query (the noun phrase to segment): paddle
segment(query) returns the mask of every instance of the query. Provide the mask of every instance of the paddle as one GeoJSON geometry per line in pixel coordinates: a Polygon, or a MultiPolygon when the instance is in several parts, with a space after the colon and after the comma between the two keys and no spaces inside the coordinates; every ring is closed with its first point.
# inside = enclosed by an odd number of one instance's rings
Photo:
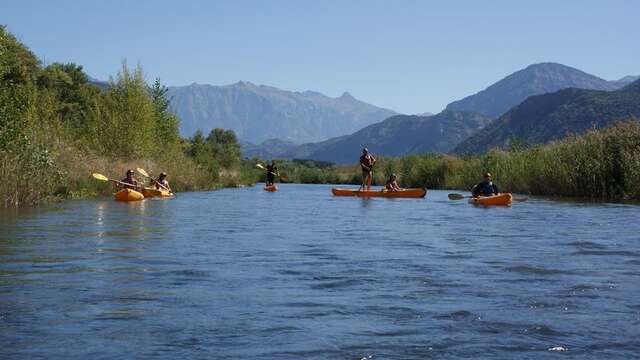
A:
{"type": "MultiPolygon", "coordinates": [[[[471,198],[474,196],[465,196],[461,194],[450,193],[449,195],[448,193],[448,198],[451,200],[459,200],[471,198]]],[[[527,198],[515,198],[516,197],[512,198],[513,203],[514,202],[524,202],[528,200],[527,198]]]]}
{"type": "Polygon", "coordinates": [[[102,181],[111,181],[120,184],[133,187],[136,188],[138,188],[138,186],[128,183],[123,182],[118,180],[110,179],[103,175],[98,173],[93,173],[92,176],[96,179],[102,181]]]}
{"type": "Polygon", "coordinates": [[[164,189],[170,192],[171,192],[171,190],[153,178],[144,170],[145,169],[140,168],[135,169],[143,176],[150,179],[155,183],[164,189]]]}
{"type": "MultiPolygon", "coordinates": [[[[288,181],[286,177],[285,177],[270,171],[267,172],[273,175],[280,177],[281,181],[289,182],[288,181]]],[[[259,169],[266,170],[266,168],[262,165],[258,163],[256,165],[259,169]]]]}

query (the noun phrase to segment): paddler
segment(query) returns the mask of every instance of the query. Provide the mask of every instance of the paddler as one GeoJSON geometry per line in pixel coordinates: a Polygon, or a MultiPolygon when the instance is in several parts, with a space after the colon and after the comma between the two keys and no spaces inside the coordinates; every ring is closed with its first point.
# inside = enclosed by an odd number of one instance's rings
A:
{"type": "Polygon", "coordinates": [[[276,175],[280,176],[279,175],[278,169],[274,160],[273,159],[271,164],[267,164],[266,171],[267,181],[266,186],[272,186],[274,183],[275,177],[276,175]]]}
{"type": "Polygon", "coordinates": [[[397,182],[397,177],[395,173],[392,173],[387,181],[385,186],[386,190],[391,191],[400,191],[401,189],[397,182]]]}
{"type": "Polygon", "coordinates": [[[491,173],[486,172],[483,176],[484,180],[473,187],[471,191],[473,197],[488,196],[498,195],[499,193],[497,186],[492,182],[492,177],[491,173]]]}
{"type": "Polygon", "coordinates": [[[363,148],[361,157],[360,158],[360,164],[362,171],[362,184],[361,189],[366,190],[371,190],[372,175],[373,177],[372,169],[376,161],[376,160],[369,152],[367,148],[363,148]]]}
{"type": "Polygon", "coordinates": [[[118,183],[117,185],[120,188],[134,189],[133,190],[139,189],[138,181],[134,178],[134,171],[130,169],[126,171],[126,177],[120,181],[125,184],[118,183]]]}
{"type": "Polygon", "coordinates": [[[155,185],[155,189],[160,190],[164,189],[165,190],[171,191],[169,184],[169,183],[166,178],[167,178],[167,173],[165,172],[161,172],[157,180],[152,178],[151,179],[150,181],[152,186],[155,185]]]}

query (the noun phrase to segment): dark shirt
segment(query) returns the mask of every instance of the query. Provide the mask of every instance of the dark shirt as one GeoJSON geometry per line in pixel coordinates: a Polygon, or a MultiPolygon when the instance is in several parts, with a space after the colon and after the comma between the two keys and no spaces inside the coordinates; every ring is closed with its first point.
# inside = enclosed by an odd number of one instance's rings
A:
{"type": "Polygon", "coordinates": [[[474,186],[472,190],[472,193],[474,197],[481,196],[491,196],[499,193],[497,186],[494,183],[486,181],[483,181],[474,186]]]}
{"type": "Polygon", "coordinates": [[[275,178],[275,174],[279,173],[278,172],[278,170],[277,166],[273,165],[267,165],[266,169],[267,171],[267,175],[268,183],[273,183],[275,178]]]}
{"type": "Polygon", "coordinates": [[[138,183],[136,179],[134,178],[129,179],[125,177],[125,178],[121,180],[121,182],[133,185],[133,186],[121,184],[119,185],[123,188],[135,189],[138,187],[138,183]]]}

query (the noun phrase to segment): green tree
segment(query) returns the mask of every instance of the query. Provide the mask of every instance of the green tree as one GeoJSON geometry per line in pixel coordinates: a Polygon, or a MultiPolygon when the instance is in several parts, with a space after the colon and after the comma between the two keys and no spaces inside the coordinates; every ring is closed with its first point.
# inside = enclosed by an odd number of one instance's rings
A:
{"type": "Polygon", "coordinates": [[[149,91],[155,111],[156,129],[156,136],[160,151],[167,151],[168,149],[172,149],[178,144],[180,139],[179,132],[179,120],[176,115],[172,114],[170,111],[170,99],[167,95],[168,89],[166,86],[162,85],[159,78],[156,78],[153,85],[150,87],[149,91]]]}
{"type": "Polygon", "coordinates": [[[156,141],[156,110],[145,82],[142,69],[138,67],[132,72],[124,61],[121,70],[115,79],[111,79],[109,87],[101,100],[94,103],[90,115],[90,138],[95,144],[99,151],[112,157],[135,158],[152,157],[157,148],[156,141]]]}
{"type": "Polygon", "coordinates": [[[219,162],[222,167],[231,168],[239,164],[241,157],[241,149],[234,131],[232,130],[227,130],[216,128],[211,131],[206,140],[211,147],[214,158],[219,162]]]}

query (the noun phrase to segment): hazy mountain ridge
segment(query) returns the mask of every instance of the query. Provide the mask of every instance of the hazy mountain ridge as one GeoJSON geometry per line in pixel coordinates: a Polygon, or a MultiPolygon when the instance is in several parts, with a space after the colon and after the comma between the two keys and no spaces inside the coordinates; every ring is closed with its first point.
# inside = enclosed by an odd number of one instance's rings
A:
{"type": "Polygon", "coordinates": [[[181,119],[181,134],[189,136],[199,129],[205,133],[217,127],[234,130],[239,138],[256,144],[268,139],[276,138],[299,143],[317,141],[351,133],[363,127],[380,121],[397,113],[390,110],[376,107],[356,99],[346,92],[335,99],[314,91],[294,92],[279,89],[271,86],[257,85],[247,82],[239,82],[231,85],[219,86],[194,84],[187,86],[169,88],[169,94],[172,99],[172,107],[181,119]]]}
{"type": "MultiPolygon", "coordinates": [[[[397,115],[375,124],[366,127],[352,134],[331,139],[318,143],[309,143],[293,147],[283,152],[272,152],[272,158],[296,158],[327,161],[344,164],[357,162],[363,146],[367,146],[374,155],[397,156],[414,153],[435,152],[445,153],[450,151],[460,142],[492,120],[484,115],[466,112],[445,111],[439,114],[431,116],[403,115],[397,115]]],[[[245,156],[251,156],[251,153],[244,149],[245,156]]]]}
{"type": "Polygon", "coordinates": [[[548,94],[533,96],[528,99],[485,127],[476,134],[459,144],[453,152],[460,154],[472,154],[485,152],[495,147],[509,147],[514,139],[529,144],[539,144],[562,138],[569,134],[580,134],[592,128],[602,128],[610,125],[617,121],[640,116],[640,79],[621,89],[613,91],[602,91],[571,88],[548,94]]]}
{"type": "Polygon", "coordinates": [[[453,102],[446,106],[447,110],[472,111],[496,118],[500,116],[513,107],[521,103],[529,97],[549,93],[568,88],[612,91],[621,88],[630,82],[634,77],[628,76],[616,81],[608,81],[574,68],[565,65],[554,63],[541,63],[531,65],[508,76],[475,94],[453,102]]]}

